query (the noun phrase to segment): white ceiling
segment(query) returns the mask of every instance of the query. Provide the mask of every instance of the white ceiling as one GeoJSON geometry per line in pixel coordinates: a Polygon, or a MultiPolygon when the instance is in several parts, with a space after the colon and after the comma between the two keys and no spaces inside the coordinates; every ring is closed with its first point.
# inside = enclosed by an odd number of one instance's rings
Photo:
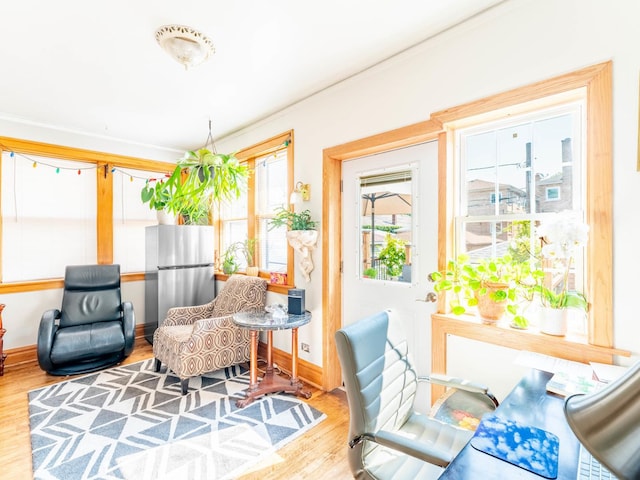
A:
{"type": "Polygon", "coordinates": [[[382,61],[502,1],[498,0],[283,0],[111,0],[107,2],[80,0],[2,0],[0,7],[0,118],[122,140],[129,142],[185,150],[205,144],[210,118],[214,138],[220,138],[382,61]],[[156,44],[154,30],[165,24],[184,24],[201,31],[212,39],[217,53],[205,63],[187,71],[156,44]]]}

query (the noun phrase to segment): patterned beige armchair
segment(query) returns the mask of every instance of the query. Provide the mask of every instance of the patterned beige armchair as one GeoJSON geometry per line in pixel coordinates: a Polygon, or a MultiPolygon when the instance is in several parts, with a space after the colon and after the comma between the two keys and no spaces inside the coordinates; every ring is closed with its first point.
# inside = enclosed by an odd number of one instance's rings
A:
{"type": "Polygon", "coordinates": [[[263,278],[240,275],[234,275],[229,278],[216,298],[208,304],[196,306],[171,308],[161,326],[154,332],[153,351],[155,358],[155,371],[159,372],[162,362],[180,378],[183,396],[187,391],[189,378],[230,366],[250,361],[250,332],[246,329],[242,329],[234,325],[231,315],[242,311],[263,310],[265,306],[267,283],[263,278]]]}

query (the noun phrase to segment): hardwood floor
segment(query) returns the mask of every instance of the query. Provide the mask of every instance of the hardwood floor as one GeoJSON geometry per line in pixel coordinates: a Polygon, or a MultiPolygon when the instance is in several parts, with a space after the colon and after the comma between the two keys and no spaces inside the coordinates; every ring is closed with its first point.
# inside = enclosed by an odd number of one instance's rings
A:
{"type": "MultiPolygon", "coordinates": [[[[352,479],[346,457],[346,442],[348,431],[348,407],[346,397],[343,391],[337,390],[327,393],[311,388],[313,394],[309,404],[326,414],[327,418],[317,426],[284,447],[252,472],[240,477],[243,480],[268,480],[317,478],[352,479]]],[[[63,381],[69,378],[49,375],[42,371],[36,363],[28,363],[19,365],[6,367],[4,376],[0,377],[0,452],[1,478],[13,480],[32,479],[31,453],[28,412],[27,392],[40,387],[63,381]]],[[[133,354],[122,363],[132,363],[152,357],[151,346],[142,339],[137,342],[133,354]]]]}

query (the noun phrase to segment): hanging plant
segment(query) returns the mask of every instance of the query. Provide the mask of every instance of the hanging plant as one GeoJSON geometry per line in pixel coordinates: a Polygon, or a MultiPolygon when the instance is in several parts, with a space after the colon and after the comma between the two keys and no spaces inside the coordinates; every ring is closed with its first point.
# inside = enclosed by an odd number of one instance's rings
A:
{"type": "Polygon", "coordinates": [[[247,189],[247,180],[250,172],[248,166],[240,163],[234,154],[219,154],[205,148],[194,151],[188,151],[183,158],[179,160],[174,170],[167,180],[151,185],[149,181],[143,188],[141,194],[142,201],[149,204],[150,208],[158,210],[166,210],[172,214],[182,216],[186,224],[198,224],[208,217],[213,202],[238,198],[247,189]]]}

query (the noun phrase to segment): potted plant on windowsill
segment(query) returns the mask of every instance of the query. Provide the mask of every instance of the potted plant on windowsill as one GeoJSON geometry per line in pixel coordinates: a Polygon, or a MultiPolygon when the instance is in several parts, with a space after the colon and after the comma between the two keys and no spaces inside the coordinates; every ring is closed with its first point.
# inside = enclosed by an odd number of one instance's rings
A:
{"type": "Polygon", "coordinates": [[[246,264],[245,273],[249,276],[258,276],[259,272],[259,267],[255,265],[255,257],[256,239],[252,238],[248,238],[242,242],[236,242],[236,246],[237,250],[244,256],[246,264]]]}
{"type": "Polygon", "coordinates": [[[179,160],[172,173],[166,181],[157,182],[155,186],[147,182],[141,193],[142,202],[149,203],[150,208],[158,210],[164,209],[175,215],[181,215],[185,224],[199,224],[207,222],[212,202],[237,198],[246,190],[249,173],[248,167],[240,163],[234,154],[220,154],[204,148],[194,151],[188,151],[183,158],[179,160]]]}
{"type": "Polygon", "coordinates": [[[565,335],[567,328],[567,317],[569,308],[574,308],[587,312],[589,307],[586,297],[581,293],[569,288],[571,271],[577,249],[587,244],[589,226],[580,220],[571,212],[562,212],[537,226],[537,234],[544,244],[540,255],[547,260],[550,273],[540,271],[535,289],[539,296],[543,311],[541,317],[540,328],[541,332],[558,336],[565,335]],[[553,272],[559,273],[560,279],[557,283],[552,281],[553,272]]]}
{"type": "Polygon", "coordinates": [[[231,275],[237,272],[239,268],[236,257],[236,253],[238,249],[238,244],[234,243],[229,246],[222,254],[222,269],[223,273],[227,275],[231,275]]]}
{"type": "Polygon", "coordinates": [[[316,229],[317,221],[312,220],[311,214],[308,209],[298,213],[293,210],[288,210],[283,207],[279,207],[276,211],[276,215],[270,221],[269,230],[285,227],[287,228],[287,241],[295,251],[301,255],[300,260],[300,266],[307,281],[310,282],[310,273],[314,268],[312,260],[312,252],[317,244],[318,232],[316,229]]]}
{"type": "Polygon", "coordinates": [[[500,320],[506,311],[511,317],[511,325],[516,328],[527,328],[529,321],[521,312],[521,305],[531,301],[535,292],[537,271],[531,268],[530,262],[520,261],[509,255],[493,259],[486,259],[477,264],[471,264],[469,255],[461,254],[454,260],[449,260],[444,271],[431,273],[428,278],[434,282],[434,290],[438,293],[447,292],[452,313],[459,315],[464,314],[469,307],[477,307],[479,315],[484,323],[493,324],[500,320]]]}

